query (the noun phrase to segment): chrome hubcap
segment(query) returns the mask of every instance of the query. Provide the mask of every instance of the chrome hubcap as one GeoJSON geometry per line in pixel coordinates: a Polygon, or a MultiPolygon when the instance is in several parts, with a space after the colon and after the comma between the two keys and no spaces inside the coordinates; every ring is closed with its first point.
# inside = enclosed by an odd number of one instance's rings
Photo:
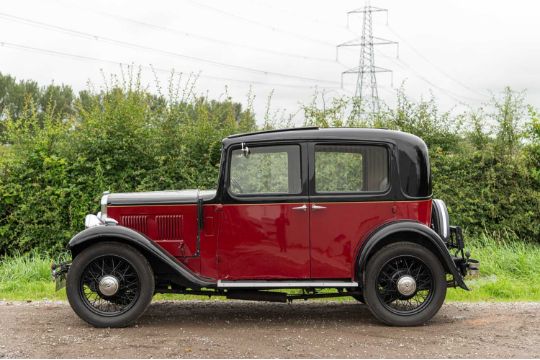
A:
{"type": "Polygon", "coordinates": [[[113,276],[109,275],[105,275],[107,276],[102,277],[99,282],[99,292],[105,296],[111,296],[115,295],[118,291],[119,287],[119,282],[117,278],[113,276]]]}
{"type": "Polygon", "coordinates": [[[413,277],[412,277],[408,275],[404,275],[398,279],[397,286],[397,288],[400,294],[404,296],[410,296],[414,294],[416,290],[416,282],[413,277]]]}

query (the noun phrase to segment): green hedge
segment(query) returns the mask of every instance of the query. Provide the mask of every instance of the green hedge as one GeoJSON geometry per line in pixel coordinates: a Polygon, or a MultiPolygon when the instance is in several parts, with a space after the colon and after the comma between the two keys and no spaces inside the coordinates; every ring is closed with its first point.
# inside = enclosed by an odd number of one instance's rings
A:
{"type": "Polygon", "coordinates": [[[434,100],[415,102],[409,100],[402,89],[397,95],[397,104],[395,108],[387,108],[372,116],[359,116],[354,111],[349,113],[350,99],[334,100],[331,105],[321,109],[312,104],[306,108],[306,125],[329,126],[363,126],[395,129],[419,135],[429,146],[432,171],[434,197],[443,199],[447,203],[453,223],[463,225],[469,235],[478,236],[486,234],[496,239],[513,239],[540,243],[540,122],[537,111],[524,103],[523,95],[507,88],[483,108],[471,110],[456,116],[441,112],[434,100]]]}
{"type": "MultiPolygon", "coordinates": [[[[0,148],[0,255],[38,250],[56,253],[62,250],[71,236],[82,229],[85,214],[98,212],[100,195],[104,191],[133,191],[215,187],[218,173],[221,141],[228,134],[256,130],[254,115],[250,107],[246,109],[228,99],[214,101],[204,97],[153,96],[138,85],[114,86],[100,93],[83,92],[72,102],[70,111],[55,112],[54,103],[44,110],[30,101],[16,117],[6,112],[1,116],[2,140],[0,148]]],[[[445,200],[456,223],[464,225],[469,234],[489,233],[498,235],[502,234],[528,241],[540,241],[539,152],[540,133],[536,113],[523,104],[519,95],[507,90],[500,99],[492,102],[493,113],[475,111],[452,118],[447,114],[440,114],[434,102],[411,102],[401,92],[396,109],[387,109],[373,117],[363,118],[343,111],[348,101],[336,102],[329,108],[319,109],[315,104],[304,108],[307,125],[334,126],[371,126],[398,129],[418,134],[428,143],[431,153],[435,196],[445,200]]]]}
{"type": "Polygon", "coordinates": [[[219,165],[221,140],[229,134],[253,130],[255,125],[253,113],[228,100],[217,102],[202,98],[192,98],[188,101],[166,101],[139,89],[114,89],[107,92],[93,95],[83,106],[81,102],[76,103],[76,115],[68,118],[59,117],[55,113],[39,114],[30,107],[21,117],[5,121],[3,156],[0,161],[0,254],[23,253],[36,249],[54,253],[63,250],[69,238],[82,229],[85,214],[97,212],[102,191],[135,191],[192,188],[215,188],[219,165]]]}

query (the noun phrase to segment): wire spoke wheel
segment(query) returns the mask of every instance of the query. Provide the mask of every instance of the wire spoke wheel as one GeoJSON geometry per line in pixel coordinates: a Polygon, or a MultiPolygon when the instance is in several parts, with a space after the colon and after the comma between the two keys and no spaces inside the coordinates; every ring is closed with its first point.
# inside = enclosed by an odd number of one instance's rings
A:
{"type": "Polygon", "coordinates": [[[140,295],[140,279],[133,265],[127,260],[121,257],[113,255],[105,255],[93,259],[85,268],[80,279],[80,295],[85,306],[91,311],[102,316],[117,316],[126,312],[136,303],[140,295]]]}
{"type": "Polygon", "coordinates": [[[380,321],[393,326],[415,326],[423,324],[431,319],[440,309],[445,299],[447,287],[446,272],[438,257],[429,249],[419,244],[406,241],[398,241],[387,245],[378,250],[368,261],[365,272],[364,296],[371,311],[380,321]]]}
{"type": "Polygon", "coordinates": [[[378,298],[387,310],[397,315],[407,316],[416,314],[420,312],[429,305],[433,297],[434,289],[434,284],[433,275],[430,269],[422,260],[417,257],[408,255],[406,256],[398,256],[390,259],[383,265],[378,275],[376,282],[376,290],[378,298]]]}

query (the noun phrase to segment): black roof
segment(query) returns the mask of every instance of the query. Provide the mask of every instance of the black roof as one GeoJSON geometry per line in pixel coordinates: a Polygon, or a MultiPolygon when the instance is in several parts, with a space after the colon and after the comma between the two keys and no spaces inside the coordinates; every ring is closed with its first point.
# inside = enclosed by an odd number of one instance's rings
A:
{"type": "Polygon", "coordinates": [[[311,127],[266,131],[233,135],[222,140],[225,151],[232,145],[243,143],[250,145],[257,142],[264,142],[268,143],[282,141],[304,141],[319,140],[335,142],[350,141],[381,142],[395,144],[394,151],[399,176],[401,184],[400,195],[393,194],[393,200],[426,199],[431,197],[431,176],[427,146],[423,140],[415,135],[399,131],[383,129],[361,128],[323,128],[311,127]]]}
{"type": "Polygon", "coordinates": [[[328,128],[306,127],[304,128],[295,128],[248,133],[231,135],[223,140],[225,146],[245,142],[273,141],[278,140],[353,140],[376,141],[384,141],[396,143],[425,146],[423,140],[416,136],[411,134],[399,131],[383,129],[363,128],[328,128]]]}

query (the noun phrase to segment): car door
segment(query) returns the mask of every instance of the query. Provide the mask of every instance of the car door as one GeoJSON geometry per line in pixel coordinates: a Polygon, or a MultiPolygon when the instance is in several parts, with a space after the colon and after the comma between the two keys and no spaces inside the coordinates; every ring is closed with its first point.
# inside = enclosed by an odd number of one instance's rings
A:
{"type": "Polygon", "coordinates": [[[225,174],[223,200],[223,219],[219,230],[218,251],[218,266],[221,279],[235,280],[256,279],[296,279],[309,278],[310,274],[308,190],[307,185],[307,157],[304,144],[295,143],[267,144],[240,144],[229,149],[227,155],[227,169],[225,174]]]}
{"type": "Polygon", "coordinates": [[[350,279],[354,277],[354,259],[361,240],[374,229],[394,217],[393,202],[389,200],[389,148],[383,144],[375,145],[356,143],[347,144],[339,143],[310,143],[310,223],[311,245],[311,278],[325,278],[332,279],[345,278],[350,279]]]}

